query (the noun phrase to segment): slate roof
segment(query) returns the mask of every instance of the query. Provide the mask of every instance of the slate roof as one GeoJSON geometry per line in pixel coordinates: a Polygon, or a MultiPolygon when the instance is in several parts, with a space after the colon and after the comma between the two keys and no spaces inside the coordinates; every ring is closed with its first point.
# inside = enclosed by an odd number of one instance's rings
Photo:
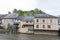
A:
{"type": "Polygon", "coordinates": [[[35,16],[25,16],[23,20],[24,21],[33,21],[34,17],[35,16]]]}
{"type": "Polygon", "coordinates": [[[19,15],[15,13],[10,13],[12,14],[8,14],[3,18],[8,19],[14,19],[18,17],[19,15]]]}
{"type": "Polygon", "coordinates": [[[34,18],[58,18],[58,17],[47,14],[44,12],[43,12],[39,14],[35,14],[34,16],[22,16],[20,15],[19,17],[19,15],[15,13],[7,14],[8,15],[3,18],[7,19],[15,19],[23,21],[33,21],[34,18]]]}
{"type": "Polygon", "coordinates": [[[21,22],[24,18],[24,16],[19,16],[18,15],[17,20],[21,20],[21,22]]]}
{"type": "Polygon", "coordinates": [[[17,20],[26,21],[33,21],[34,17],[35,16],[19,16],[18,15],[17,20]]]}
{"type": "Polygon", "coordinates": [[[58,17],[51,15],[47,14],[43,12],[42,13],[34,15],[35,18],[58,18],[58,17]]]}
{"type": "Polygon", "coordinates": [[[1,20],[7,15],[0,14],[0,18],[1,20]]]}

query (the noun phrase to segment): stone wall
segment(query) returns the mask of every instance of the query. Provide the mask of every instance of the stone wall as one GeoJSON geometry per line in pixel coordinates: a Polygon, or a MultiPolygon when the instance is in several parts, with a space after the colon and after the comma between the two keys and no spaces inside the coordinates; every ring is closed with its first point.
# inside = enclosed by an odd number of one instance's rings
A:
{"type": "Polygon", "coordinates": [[[34,34],[38,34],[49,35],[58,35],[58,34],[57,30],[56,32],[52,32],[42,31],[36,32],[35,30],[34,34]]]}

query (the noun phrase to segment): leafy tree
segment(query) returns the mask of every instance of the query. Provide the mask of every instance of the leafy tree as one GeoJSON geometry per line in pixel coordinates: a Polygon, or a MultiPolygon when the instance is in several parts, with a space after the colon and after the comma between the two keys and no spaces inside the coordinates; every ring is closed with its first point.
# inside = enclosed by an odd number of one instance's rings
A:
{"type": "Polygon", "coordinates": [[[33,16],[34,16],[34,10],[32,10],[30,11],[33,16]]]}
{"type": "Polygon", "coordinates": [[[20,15],[24,16],[28,16],[36,14],[40,14],[42,11],[36,8],[36,9],[28,11],[24,11],[15,9],[14,8],[13,13],[18,13],[20,15]]]}
{"type": "Polygon", "coordinates": [[[7,27],[8,33],[15,33],[13,34],[18,33],[18,29],[19,29],[18,25],[14,25],[17,27],[15,27],[12,25],[8,24],[8,29],[7,27]]]}
{"type": "Polygon", "coordinates": [[[15,9],[14,8],[13,13],[17,13],[17,9],[15,9]]]}
{"type": "Polygon", "coordinates": [[[7,27],[8,33],[12,33],[12,29],[13,30],[11,26],[10,25],[9,23],[8,25],[8,29],[7,27]]]}
{"type": "Polygon", "coordinates": [[[27,13],[24,13],[23,16],[27,16],[27,13]]]}
{"type": "Polygon", "coordinates": [[[34,8],[34,13],[37,14],[41,13],[41,10],[40,10],[36,8],[35,10],[34,8]]]}
{"type": "Polygon", "coordinates": [[[29,15],[28,14],[28,11],[24,11],[23,14],[25,16],[29,15]]]}
{"type": "Polygon", "coordinates": [[[8,13],[9,14],[11,14],[10,10],[8,13]]]}
{"type": "Polygon", "coordinates": [[[23,15],[23,11],[22,10],[18,10],[17,12],[19,15],[23,15]]]}
{"type": "Polygon", "coordinates": [[[0,28],[0,29],[4,29],[1,25],[0,28]]]}

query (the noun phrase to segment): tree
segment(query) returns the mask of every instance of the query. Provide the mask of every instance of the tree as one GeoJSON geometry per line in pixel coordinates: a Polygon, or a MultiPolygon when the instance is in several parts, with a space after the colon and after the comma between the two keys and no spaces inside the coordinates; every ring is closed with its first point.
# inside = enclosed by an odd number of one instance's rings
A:
{"type": "Polygon", "coordinates": [[[8,24],[8,29],[7,27],[8,33],[12,33],[12,29],[13,30],[10,24],[8,24]]]}
{"type": "Polygon", "coordinates": [[[34,10],[32,10],[30,11],[33,16],[34,16],[34,10]]]}
{"type": "Polygon", "coordinates": [[[17,13],[17,9],[15,9],[14,8],[13,13],[17,13]]]}
{"type": "Polygon", "coordinates": [[[19,15],[23,15],[23,11],[22,10],[18,10],[17,12],[19,15]]]}
{"type": "Polygon", "coordinates": [[[24,11],[15,9],[14,8],[13,13],[18,13],[20,15],[24,16],[28,16],[36,14],[40,14],[42,11],[37,8],[36,9],[28,11],[24,11]]]}
{"type": "Polygon", "coordinates": [[[28,11],[24,11],[23,14],[25,16],[29,15],[28,14],[28,11]]]}
{"type": "Polygon", "coordinates": [[[34,8],[34,13],[37,14],[41,13],[42,11],[36,8],[35,10],[34,8]]]}
{"type": "Polygon", "coordinates": [[[10,10],[8,13],[9,14],[11,14],[10,10]]]}

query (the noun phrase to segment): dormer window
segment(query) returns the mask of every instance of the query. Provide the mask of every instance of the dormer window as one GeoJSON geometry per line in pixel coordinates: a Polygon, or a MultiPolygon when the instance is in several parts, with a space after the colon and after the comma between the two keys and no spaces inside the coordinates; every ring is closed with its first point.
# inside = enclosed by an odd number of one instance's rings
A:
{"type": "Polygon", "coordinates": [[[32,23],[32,21],[29,22],[32,23]]]}
{"type": "Polygon", "coordinates": [[[50,20],[50,23],[52,23],[52,20],[50,20]]]}
{"type": "Polygon", "coordinates": [[[45,20],[42,21],[45,22],[45,20]]]}
{"type": "Polygon", "coordinates": [[[28,21],[25,22],[28,23],[28,21]]]}
{"type": "Polygon", "coordinates": [[[38,22],[39,22],[38,18],[37,21],[38,22]]]}

